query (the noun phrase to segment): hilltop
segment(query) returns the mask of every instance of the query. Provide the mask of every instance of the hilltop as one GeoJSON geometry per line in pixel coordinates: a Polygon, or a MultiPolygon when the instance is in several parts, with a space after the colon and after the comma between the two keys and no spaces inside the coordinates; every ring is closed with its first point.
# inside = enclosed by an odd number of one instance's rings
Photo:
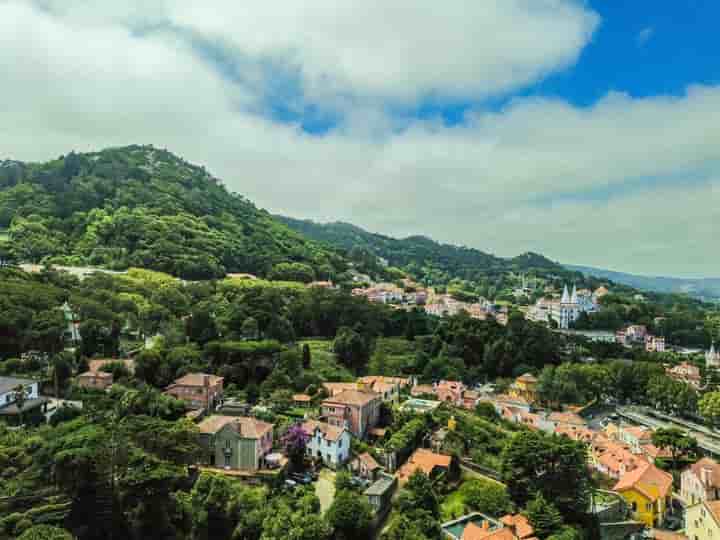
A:
{"type": "Polygon", "coordinates": [[[17,161],[0,161],[0,231],[4,230],[5,242],[0,244],[0,258],[71,265],[91,265],[119,269],[136,266],[165,272],[188,279],[203,279],[224,276],[226,272],[246,272],[266,276],[275,274],[279,279],[300,275],[304,279],[325,279],[344,268],[344,262],[336,253],[302,237],[241,196],[228,191],[221,182],[202,167],[191,164],[168,151],[148,146],[129,146],[88,153],[72,153],[44,163],[25,163],[17,161]]]}

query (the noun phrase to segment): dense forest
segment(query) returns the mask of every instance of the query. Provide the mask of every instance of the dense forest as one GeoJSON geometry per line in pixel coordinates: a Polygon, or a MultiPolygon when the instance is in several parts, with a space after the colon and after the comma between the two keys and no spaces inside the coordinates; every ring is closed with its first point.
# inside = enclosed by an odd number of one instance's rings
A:
{"type": "Polygon", "coordinates": [[[112,269],[124,269],[133,266],[159,270],[188,279],[205,279],[224,276],[226,272],[247,272],[266,276],[275,272],[280,277],[287,273],[326,279],[344,269],[342,258],[295,233],[239,195],[229,193],[220,182],[201,167],[192,165],[167,151],[148,146],[131,146],[84,154],[71,153],[46,163],[0,162],[0,259],[13,259],[23,262],[52,262],[56,264],[103,266],[112,269]]]}

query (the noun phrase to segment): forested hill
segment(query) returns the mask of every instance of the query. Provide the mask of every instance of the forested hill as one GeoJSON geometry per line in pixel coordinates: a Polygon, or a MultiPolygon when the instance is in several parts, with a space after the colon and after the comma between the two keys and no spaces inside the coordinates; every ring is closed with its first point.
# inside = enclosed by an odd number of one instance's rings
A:
{"type": "Polygon", "coordinates": [[[73,265],[96,265],[118,270],[133,266],[163,271],[188,279],[201,279],[223,276],[227,272],[245,272],[281,278],[325,279],[344,268],[343,259],[330,249],[305,239],[241,196],[228,192],[222,184],[202,167],[193,165],[167,151],[148,146],[130,146],[82,154],[73,153],[45,163],[24,163],[16,161],[0,161],[0,259],[73,265]]]}
{"type": "Polygon", "coordinates": [[[314,240],[320,241],[347,251],[351,259],[357,259],[357,255],[352,251],[365,250],[379,257],[386,259],[391,266],[398,267],[420,277],[430,277],[435,282],[449,281],[454,278],[472,281],[481,281],[489,276],[497,276],[512,272],[527,272],[545,275],[554,274],[562,277],[574,274],[555,262],[535,253],[527,253],[511,259],[502,258],[471,248],[439,243],[423,236],[414,236],[398,239],[370,232],[351,224],[339,222],[321,224],[308,220],[301,220],[280,216],[276,217],[291,228],[314,240]]]}

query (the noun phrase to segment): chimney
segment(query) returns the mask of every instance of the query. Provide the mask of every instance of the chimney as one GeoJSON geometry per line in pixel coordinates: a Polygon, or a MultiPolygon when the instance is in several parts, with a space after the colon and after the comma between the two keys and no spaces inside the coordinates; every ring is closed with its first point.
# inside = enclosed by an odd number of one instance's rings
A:
{"type": "Polygon", "coordinates": [[[487,520],[483,520],[481,526],[483,530],[488,531],[490,527],[489,521],[487,520]]]}
{"type": "Polygon", "coordinates": [[[203,378],[203,383],[206,388],[210,386],[210,376],[206,374],[203,378]]]}
{"type": "Polygon", "coordinates": [[[704,466],[701,470],[701,479],[703,484],[707,487],[712,486],[713,476],[713,469],[707,466],[704,466]]]}

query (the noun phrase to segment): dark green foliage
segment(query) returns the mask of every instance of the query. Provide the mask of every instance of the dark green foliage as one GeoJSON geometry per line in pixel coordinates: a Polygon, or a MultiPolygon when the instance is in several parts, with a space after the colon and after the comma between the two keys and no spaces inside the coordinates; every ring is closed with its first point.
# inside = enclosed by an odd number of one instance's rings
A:
{"type": "Polygon", "coordinates": [[[370,505],[364,497],[359,497],[355,492],[347,490],[342,490],[336,493],[334,501],[328,510],[326,517],[329,524],[333,529],[335,538],[339,540],[361,540],[367,538],[372,515],[372,511],[370,505]]]}
{"type": "Polygon", "coordinates": [[[314,278],[315,268],[343,270],[341,258],[332,252],[304,239],[240,196],[230,193],[203,168],[192,165],[168,152],[148,146],[130,146],[82,154],[42,164],[21,164],[0,181],[0,226],[9,228],[11,255],[22,261],[37,262],[49,258],[59,263],[102,265],[118,269],[132,266],[155,269],[189,279],[206,279],[224,276],[225,272],[248,272],[266,276],[272,271],[309,281],[314,278]],[[299,265],[286,268],[282,264],[299,265]]]}
{"type": "Polygon", "coordinates": [[[574,522],[580,519],[588,506],[592,484],[586,461],[587,452],[585,446],[566,437],[547,435],[542,432],[522,431],[512,437],[502,453],[502,476],[514,503],[519,507],[523,507],[540,494],[553,503],[567,521],[574,522]]]}
{"type": "Polygon", "coordinates": [[[460,489],[465,505],[474,511],[480,512],[492,517],[498,518],[512,511],[513,506],[506,488],[498,483],[480,479],[475,479],[464,482],[460,489]]]}
{"type": "Polygon", "coordinates": [[[528,503],[524,513],[533,527],[535,535],[541,539],[545,539],[559,532],[563,523],[563,519],[559,511],[551,502],[547,501],[541,492],[538,492],[534,498],[528,503]]]}

